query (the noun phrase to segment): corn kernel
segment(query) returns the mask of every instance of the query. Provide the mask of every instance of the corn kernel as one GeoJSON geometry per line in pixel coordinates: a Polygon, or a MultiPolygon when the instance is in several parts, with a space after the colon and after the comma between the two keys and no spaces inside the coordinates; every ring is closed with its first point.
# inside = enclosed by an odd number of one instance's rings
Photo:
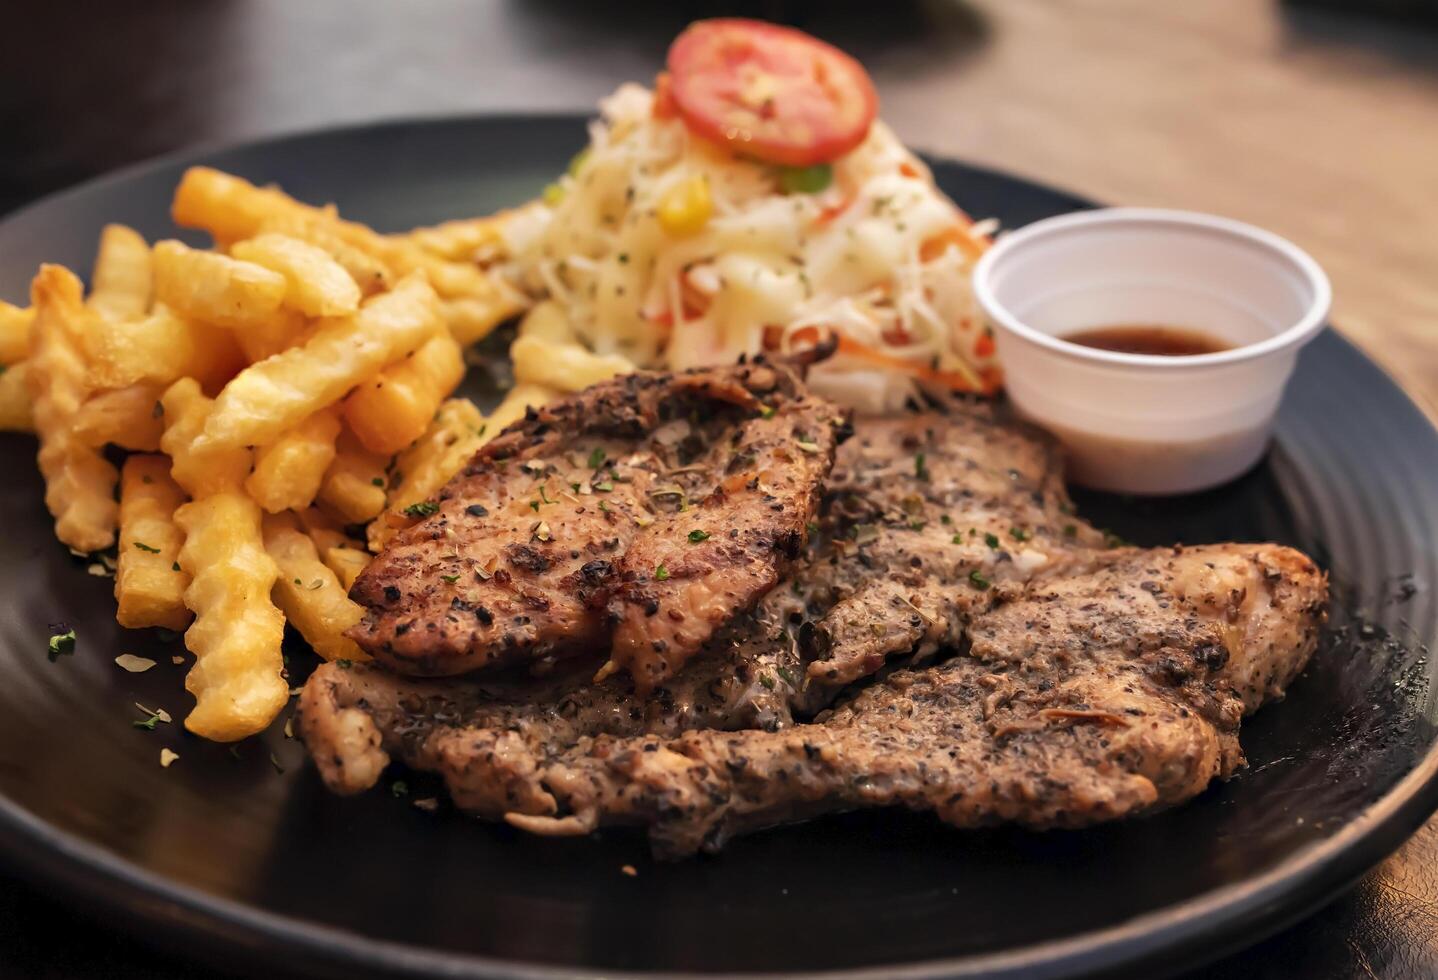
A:
{"type": "Polygon", "coordinates": [[[666,192],[658,207],[658,219],[665,231],[674,236],[687,236],[699,232],[712,216],[713,208],[707,177],[701,174],[686,179],[666,192]]]}

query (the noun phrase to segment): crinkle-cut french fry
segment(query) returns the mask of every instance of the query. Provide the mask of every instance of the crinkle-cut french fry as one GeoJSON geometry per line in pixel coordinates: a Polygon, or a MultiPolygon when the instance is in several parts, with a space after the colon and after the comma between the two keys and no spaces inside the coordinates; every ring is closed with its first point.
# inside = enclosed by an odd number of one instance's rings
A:
{"type": "Polygon", "coordinates": [[[335,456],[335,441],[341,427],[336,408],[328,408],[315,413],[275,441],[257,450],[253,471],[245,481],[245,488],[261,507],[269,513],[308,507],[315,498],[327,471],[335,456]]]}
{"type": "Polygon", "coordinates": [[[520,336],[511,344],[510,352],[516,380],[549,387],[568,392],[576,392],[617,375],[633,372],[636,366],[622,356],[613,354],[603,355],[593,353],[576,343],[556,343],[533,336],[520,336]]]}
{"type": "Polygon", "coordinates": [[[348,523],[362,523],[370,520],[382,512],[385,506],[388,481],[386,470],[388,459],[365,449],[347,428],[341,432],[336,444],[336,456],[325,476],[318,497],[320,503],[348,523]]]}
{"type": "Polygon", "coordinates": [[[334,210],[301,203],[274,187],[256,187],[247,180],[204,167],[191,167],[181,179],[169,212],[179,226],[202,228],[221,241],[237,241],[255,236],[266,221],[282,217],[299,217],[325,224],[344,243],[370,254],[401,275],[416,272],[425,272],[436,293],[448,300],[463,296],[488,297],[499,287],[477,264],[445,260],[402,237],[388,237],[363,224],[339,217],[334,210]]]}
{"type": "Polygon", "coordinates": [[[441,299],[440,304],[441,313],[451,333],[461,345],[467,347],[485,338],[500,324],[524,310],[528,301],[510,287],[496,281],[494,290],[482,296],[465,296],[441,299]]]}
{"type": "Polygon", "coordinates": [[[29,339],[34,316],[33,307],[18,307],[0,300],[0,364],[13,365],[25,360],[29,354],[29,339]]]}
{"type": "Polygon", "coordinates": [[[556,389],[542,385],[524,382],[520,382],[512,386],[500,403],[487,418],[481,445],[496,436],[508,426],[522,418],[531,407],[537,408],[558,397],[559,393],[556,389]]]}
{"type": "Polygon", "coordinates": [[[420,347],[439,327],[434,292],[422,276],[411,276],[398,283],[393,291],[371,298],[354,317],[324,320],[304,344],[284,351],[245,369],[221,391],[204,430],[204,441],[217,446],[230,447],[267,444],[312,413],[339,400],[349,389],[420,347]]]}
{"type": "Polygon", "coordinates": [[[322,561],[312,539],[300,529],[292,514],[276,514],[264,518],[263,531],[266,550],[278,567],[279,575],[273,588],[273,598],[288,620],[320,656],[327,660],[369,660],[368,656],[354,642],[343,635],[345,630],[357,624],[363,616],[363,607],[349,599],[334,571],[322,561]]]}
{"type": "Polygon", "coordinates": [[[303,314],[287,309],[280,309],[272,317],[233,333],[246,360],[245,366],[256,363],[301,343],[317,328],[303,314]]]}
{"type": "Polygon", "coordinates": [[[557,344],[567,344],[578,343],[578,336],[562,306],[554,300],[544,300],[529,309],[520,322],[517,331],[518,337],[530,337],[557,344]]]}
{"type": "Polygon", "coordinates": [[[91,280],[91,290],[87,301],[90,308],[107,318],[141,317],[149,310],[153,288],[153,272],[151,251],[143,237],[129,227],[118,224],[107,224],[102,231],[91,280]]]}
{"type": "Polygon", "coordinates": [[[27,381],[29,367],[27,363],[21,362],[7,367],[0,365],[0,431],[34,432],[34,422],[31,399],[27,381]]]}
{"type": "Polygon", "coordinates": [[[118,604],[117,621],[127,628],[161,627],[177,631],[185,629],[192,617],[183,596],[190,583],[190,576],[177,564],[184,537],[174,520],[176,509],[186,501],[185,494],[169,475],[170,461],[162,455],[131,455],[122,467],[119,512],[119,541],[114,593],[118,604]]]}
{"type": "Polygon", "coordinates": [[[373,557],[368,551],[359,548],[345,547],[330,547],[322,551],[323,561],[336,575],[341,585],[347,593],[352,587],[355,581],[373,557]]]}
{"type": "Polygon", "coordinates": [[[441,402],[457,387],[465,372],[463,353],[457,342],[446,331],[439,331],[410,357],[387,368],[375,378],[360,385],[344,401],[344,417],[349,427],[369,451],[383,455],[392,455],[403,449],[424,433],[441,402]]]}
{"type": "Polygon", "coordinates": [[[351,547],[360,544],[348,536],[339,521],[319,507],[308,507],[295,511],[295,516],[303,530],[311,537],[320,554],[330,547],[351,547]]]}
{"type": "Polygon", "coordinates": [[[484,418],[471,401],[465,398],[455,398],[447,401],[440,407],[431,424],[419,440],[397,458],[394,469],[399,481],[390,496],[388,513],[371,522],[366,531],[370,550],[378,551],[388,542],[398,528],[408,523],[402,512],[405,508],[431,498],[458,472],[488,438],[488,431],[484,418]]]}
{"type": "Polygon", "coordinates": [[[474,262],[504,257],[504,227],[514,212],[504,211],[492,215],[474,218],[450,220],[437,225],[416,228],[407,233],[389,237],[405,239],[445,260],[474,262]]]}
{"type": "Polygon", "coordinates": [[[287,282],[286,305],[310,317],[349,315],[357,310],[361,299],[360,288],[346,270],[323,249],[297,238],[274,233],[264,233],[236,243],[229,249],[232,257],[263,266],[281,274],[287,282]]]}
{"type": "Polygon", "coordinates": [[[178,241],[168,240],[155,243],[154,252],[155,299],[182,315],[227,328],[240,329],[274,315],[286,295],[286,280],[281,274],[270,269],[214,252],[192,249],[178,241]]]}
{"type": "Polygon", "coordinates": [[[119,472],[95,449],[75,438],[71,423],[88,393],[87,371],[82,340],[89,319],[96,315],[84,308],[80,281],[68,270],[56,265],[42,265],[32,285],[32,302],[36,311],[26,381],[32,401],[33,418],[40,443],[38,464],[46,483],[45,504],[54,517],[57,538],[80,553],[101,550],[114,543],[117,512],[114,491],[119,472]]]}
{"type": "Polygon", "coordinates": [[[193,580],[185,593],[185,602],[196,618],[185,634],[185,645],[197,658],[186,679],[186,687],[197,700],[184,724],[193,733],[218,741],[234,741],[259,732],[273,720],[288,700],[288,685],[281,675],[284,617],[270,597],[279,569],[263,547],[260,508],[240,490],[223,490],[185,504],[176,511],[175,521],[185,536],[178,563],[193,580]]]}
{"type": "Polygon", "coordinates": [[[172,477],[193,497],[199,498],[221,490],[237,490],[250,471],[252,452],[245,447],[221,447],[201,441],[200,436],[214,407],[214,401],[203,394],[198,383],[193,378],[184,378],[171,385],[160,397],[166,429],[161,438],[161,448],[172,460],[172,477]]]}
{"type": "Polygon", "coordinates": [[[163,408],[160,399],[164,389],[154,384],[138,384],[117,389],[95,392],[82,403],[72,421],[74,436],[85,445],[97,448],[110,444],[138,452],[158,452],[165,425],[163,408]]]}
{"type": "Polygon", "coordinates": [[[366,297],[387,290],[398,277],[384,262],[343,240],[327,223],[327,218],[295,214],[267,216],[256,230],[258,234],[277,233],[300,239],[322,249],[346,270],[366,297]]]}
{"type": "Polygon", "coordinates": [[[85,339],[88,354],[90,383],[96,388],[118,388],[145,382],[166,385],[192,372],[203,359],[196,346],[203,339],[193,323],[162,306],[148,315],[123,318],[101,317],[93,321],[85,339]]]}

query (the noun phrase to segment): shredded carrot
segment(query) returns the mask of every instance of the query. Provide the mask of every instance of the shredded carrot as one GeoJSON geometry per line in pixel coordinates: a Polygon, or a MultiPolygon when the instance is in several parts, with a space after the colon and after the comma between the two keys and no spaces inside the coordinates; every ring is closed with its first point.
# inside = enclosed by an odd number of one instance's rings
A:
{"type": "Polygon", "coordinates": [[[995,353],[995,343],[992,337],[986,333],[978,338],[974,346],[974,352],[977,357],[983,358],[987,358],[991,356],[995,353]]]}
{"type": "Polygon", "coordinates": [[[1000,376],[996,369],[986,368],[975,375],[963,372],[938,370],[884,353],[841,334],[838,339],[838,350],[871,363],[902,372],[929,383],[956,391],[973,392],[987,395],[994,394],[1000,385],[1000,376]]]}
{"type": "Polygon", "coordinates": [[[976,260],[982,256],[988,245],[986,237],[973,235],[965,227],[954,227],[931,237],[922,243],[919,254],[920,261],[929,262],[943,254],[951,245],[956,246],[967,255],[970,260],[976,260]]]}

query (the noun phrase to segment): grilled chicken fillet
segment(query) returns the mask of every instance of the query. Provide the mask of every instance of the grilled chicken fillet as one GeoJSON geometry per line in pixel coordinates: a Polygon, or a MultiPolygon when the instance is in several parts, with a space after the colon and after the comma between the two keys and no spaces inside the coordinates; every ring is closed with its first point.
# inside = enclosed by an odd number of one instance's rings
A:
{"type": "Polygon", "coordinates": [[[368,611],[351,636],[377,660],[398,673],[440,677],[524,661],[547,666],[566,655],[606,647],[614,634],[614,666],[630,669],[645,692],[669,676],[729,618],[752,608],[804,543],[840,431],[840,412],[806,393],[786,367],[755,363],[676,374],[633,374],[614,379],[529,414],[483,448],[432,504],[437,511],[399,534],[359,577],[351,593],[368,611]]]}

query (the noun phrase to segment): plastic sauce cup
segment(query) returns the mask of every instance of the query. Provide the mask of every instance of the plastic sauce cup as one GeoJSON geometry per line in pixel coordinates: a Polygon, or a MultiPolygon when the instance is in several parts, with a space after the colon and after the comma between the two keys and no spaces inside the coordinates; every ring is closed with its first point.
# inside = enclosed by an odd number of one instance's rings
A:
{"type": "Polygon", "coordinates": [[[1251,468],[1265,453],[1278,405],[1300,348],[1321,329],[1332,302],[1328,277],[1309,255],[1285,239],[1247,224],[1203,214],[1159,209],[1115,208],[1076,213],[1037,222],[1002,237],[980,260],[974,274],[974,290],[993,328],[1011,400],[1022,415],[1056,435],[1068,450],[1070,479],[1096,489],[1150,495],[1192,492],[1226,482],[1251,468]],[[1121,353],[1085,347],[1059,338],[1086,330],[1129,324],[1194,329],[1232,346],[1222,352],[1181,357],[1121,353]]]}

